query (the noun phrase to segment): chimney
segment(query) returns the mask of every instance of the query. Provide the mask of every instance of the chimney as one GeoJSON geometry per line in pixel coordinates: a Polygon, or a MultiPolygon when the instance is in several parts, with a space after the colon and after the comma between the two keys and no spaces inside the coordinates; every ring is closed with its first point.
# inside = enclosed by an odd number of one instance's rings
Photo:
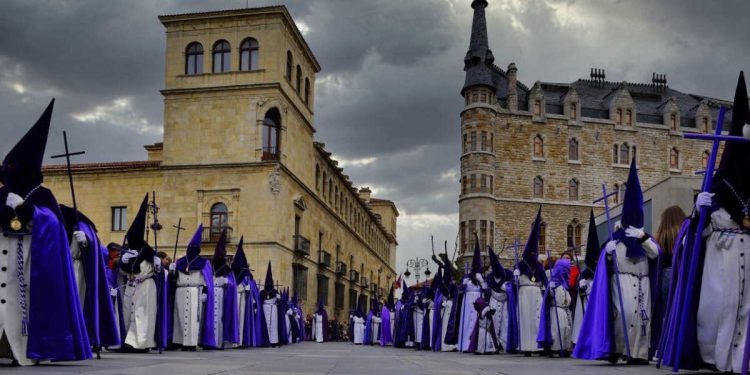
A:
{"type": "Polygon", "coordinates": [[[359,190],[359,196],[365,203],[369,204],[371,195],[371,191],[369,187],[364,187],[359,190]]]}
{"type": "Polygon", "coordinates": [[[508,66],[507,70],[508,86],[508,96],[507,100],[508,110],[513,111],[518,111],[517,82],[517,70],[515,62],[511,62],[508,66]]]}
{"type": "Polygon", "coordinates": [[[598,86],[602,86],[606,78],[605,71],[604,69],[595,68],[591,68],[590,77],[591,80],[598,86]]]}
{"type": "Polygon", "coordinates": [[[667,86],[667,81],[666,74],[658,74],[654,72],[652,74],[652,84],[659,92],[663,92],[664,90],[667,86]]]}

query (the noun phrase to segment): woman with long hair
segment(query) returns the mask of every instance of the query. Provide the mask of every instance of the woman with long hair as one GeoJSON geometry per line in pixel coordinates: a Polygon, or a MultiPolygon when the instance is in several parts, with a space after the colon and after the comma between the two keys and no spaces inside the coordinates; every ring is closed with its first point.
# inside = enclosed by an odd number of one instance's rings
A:
{"type": "Polygon", "coordinates": [[[661,264],[663,278],[661,286],[661,297],[665,305],[672,276],[672,262],[673,250],[675,242],[681,227],[686,217],[686,215],[680,207],[675,205],[664,210],[661,215],[661,222],[656,235],[656,239],[663,252],[661,264]]]}

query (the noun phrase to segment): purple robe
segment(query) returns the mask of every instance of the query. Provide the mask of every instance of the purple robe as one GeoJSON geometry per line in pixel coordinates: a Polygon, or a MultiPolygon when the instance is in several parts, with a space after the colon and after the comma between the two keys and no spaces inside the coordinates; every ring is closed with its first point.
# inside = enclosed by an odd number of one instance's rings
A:
{"type": "Polygon", "coordinates": [[[441,351],[442,345],[442,316],[441,316],[443,296],[439,288],[435,293],[434,301],[433,306],[433,318],[431,323],[432,327],[431,347],[433,351],[437,352],[441,351]]]}
{"type": "Polygon", "coordinates": [[[518,316],[518,300],[515,287],[512,283],[506,284],[506,293],[508,297],[507,307],[508,313],[508,333],[505,351],[510,353],[515,352],[518,350],[520,342],[520,330],[518,316]]]}
{"type": "Polygon", "coordinates": [[[393,341],[391,330],[391,326],[390,311],[387,306],[384,305],[381,311],[381,323],[380,342],[380,346],[392,345],[393,341]]]}
{"type": "Polygon", "coordinates": [[[239,344],[239,321],[238,312],[237,289],[237,284],[234,274],[230,272],[225,277],[228,279],[224,289],[223,310],[223,335],[224,341],[236,344],[239,344]]]}

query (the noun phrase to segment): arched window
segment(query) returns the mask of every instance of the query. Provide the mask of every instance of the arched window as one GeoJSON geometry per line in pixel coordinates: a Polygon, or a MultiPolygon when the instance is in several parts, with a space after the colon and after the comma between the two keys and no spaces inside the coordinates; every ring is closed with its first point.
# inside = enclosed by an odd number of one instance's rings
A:
{"type": "Polygon", "coordinates": [[[305,103],[309,105],[310,93],[310,83],[309,78],[306,78],[305,80],[305,84],[304,99],[305,103]]]}
{"type": "Polygon", "coordinates": [[[707,117],[704,117],[702,120],[702,129],[704,133],[708,133],[710,131],[709,126],[709,121],[707,117]]]}
{"type": "Polygon", "coordinates": [[[544,193],[543,192],[544,188],[544,184],[543,180],[540,176],[536,176],[533,181],[533,198],[537,198],[540,199],[544,197],[544,193]]]}
{"type": "Polygon", "coordinates": [[[542,107],[541,106],[541,102],[540,100],[536,100],[534,103],[534,115],[537,116],[541,116],[542,107]]]}
{"type": "Polygon", "coordinates": [[[256,39],[252,38],[247,38],[241,43],[240,50],[240,71],[246,71],[257,70],[259,67],[259,45],[256,39]]]}
{"type": "Polygon", "coordinates": [[[626,112],[626,117],[625,122],[627,126],[631,126],[633,125],[632,116],[632,110],[630,109],[629,108],[626,112]]]}
{"type": "Polygon", "coordinates": [[[677,119],[676,114],[671,114],[670,117],[670,129],[673,131],[677,131],[677,119]]]}
{"type": "Polygon", "coordinates": [[[622,115],[623,115],[622,111],[623,110],[618,108],[616,111],[615,121],[616,125],[622,125],[622,115]]]}
{"type": "Polygon", "coordinates": [[[280,114],[276,108],[273,108],[266,113],[263,123],[263,131],[262,135],[263,149],[263,153],[262,160],[279,160],[280,150],[280,138],[279,136],[281,124],[281,118],[280,114]]]}
{"type": "Polygon", "coordinates": [[[333,183],[331,178],[329,178],[328,183],[329,187],[328,192],[328,200],[329,204],[333,204],[333,183]]]}
{"type": "Polygon", "coordinates": [[[568,199],[572,201],[576,201],[579,200],[579,184],[577,180],[572,178],[569,182],[568,191],[569,198],[568,199]]]}
{"type": "Polygon", "coordinates": [[[678,170],[680,166],[679,163],[679,152],[677,148],[673,147],[670,151],[670,155],[669,168],[674,170],[678,170]]]}
{"type": "Polygon", "coordinates": [[[186,49],[186,53],[185,74],[190,75],[203,74],[203,48],[201,44],[196,42],[193,42],[188,45],[186,49]]]}
{"type": "Polygon", "coordinates": [[[546,223],[542,223],[540,224],[539,233],[539,253],[541,254],[545,252],[546,252],[546,227],[547,227],[546,223]]]}
{"type": "Polygon", "coordinates": [[[618,204],[620,200],[619,194],[620,190],[620,185],[618,184],[614,184],[613,190],[615,194],[613,196],[613,202],[616,204],[618,204]]]}
{"type": "Polygon", "coordinates": [[[320,179],[321,175],[320,166],[317,164],[316,163],[315,170],[315,189],[319,191],[320,187],[320,179]]]}
{"type": "Polygon", "coordinates": [[[220,40],[215,43],[213,49],[213,72],[216,73],[223,72],[227,72],[230,70],[231,54],[230,44],[224,40],[220,40]]]}
{"type": "Polygon", "coordinates": [[[703,170],[706,170],[708,166],[710,154],[709,151],[704,151],[702,154],[702,166],[703,170]]]}
{"type": "Polygon", "coordinates": [[[287,80],[291,82],[292,74],[293,60],[291,51],[287,51],[286,71],[286,76],[287,80]]]}
{"type": "Polygon", "coordinates": [[[324,199],[326,198],[327,184],[327,173],[324,171],[323,170],[322,177],[322,195],[324,199]]]}
{"type": "Polygon", "coordinates": [[[619,147],[616,143],[614,146],[613,144],[613,151],[612,156],[613,154],[613,158],[612,160],[613,164],[618,164],[619,162],[619,156],[618,158],[619,152],[619,147]]]}
{"type": "Polygon", "coordinates": [[[335,210],[338,210],[339,206],[339,190],[338,186],[335,187],[334,200],[334,206],[335,210]]]}
{"type": "Polygon", "coordinates": [[[579,145],[577,139],[573,138],[570,138],[569,143],[569,160],[576,161],[580,160],[579,159],[579,152],[578,147],[579,145]]]}
{"type": "Polygon", "coordinates": [[[222,230],[228,227],[228,211],[227,206],[223,203],[216,203],[211,207],[210,214],[211,219],[210,228],[210,241],[215,242],[220,238],[222,230]]]}
{"type": "Polygon", "coordinates": [[[300,65],[297,65],[296,70],[296,85],[295,87],[298,94],[301,94],[302,75],[302,71],[300,65]]]}
{"type": "Polygon", "coordinates": [[[619,163],[622,164],[628,164],[630,155],[630,148],[628,144],[627,143],[623,143],[620,147],[620,152],[619,163]]]}
{"type": "MultiPolygon", "coordinates": [[[[573,220],[567,227],[567,246],[570,248],[576,247],[581,245],[582,225],[577,222],[577,220],[573,220]]],[[[575,248],[574,251],[578,251],[575,248]]]]}
{"type": "Polygon", "coordinates": [[[544,150],[543,139],[540,135],[536,135],[533,142],[533,156],[536,158],[543,158],[544,156],[544,150]]]}

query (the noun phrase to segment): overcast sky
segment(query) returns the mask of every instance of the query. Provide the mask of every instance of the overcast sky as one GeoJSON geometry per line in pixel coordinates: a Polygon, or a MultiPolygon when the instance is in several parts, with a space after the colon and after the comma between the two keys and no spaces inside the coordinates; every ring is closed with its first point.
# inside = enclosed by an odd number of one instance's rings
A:
{"type": "MultiPolygon", "coordinates": [[[[323,67],[317,78],[315,120],[318,140],[325,142],[358,186],[370,186],[376,196],[394,200],[400,210],[398,239],[400,243],[397,267],[400,272],[408,257],[429,255],[429,234],[453,244],[458,222],[459,114],[462,105],[463,59],[467,48],[472,16],[471,0],[312,0],[266,1],[248,0],[251,7],[285,3],[323,67]]],[[[161,140],[163,105],[159,91],[163,86],[165,35],[157,16],[163,14],[246,7],[246,0],[188,1],[166,0],[123,1],[3,0],[0,6],[0,156],[9,149],[38,116],[52,96],[57,98],[48,155],[61,150],[63,128],[71,135],[73,149],[86,148],[85,162],[146,159],[143,145],[161,140]]],[[[650,82],[651,72],[666,73],[670,85],[678,90],[731,100],[739,69],[750,69],[750,1],[572,1],[490,0],[487,12],[490,44],[499,67],[516,61],[520,79],[530,87],[534,81],[570,82],[587,76],[591,67],[605,68],[608,81],[650,82]]]]}

